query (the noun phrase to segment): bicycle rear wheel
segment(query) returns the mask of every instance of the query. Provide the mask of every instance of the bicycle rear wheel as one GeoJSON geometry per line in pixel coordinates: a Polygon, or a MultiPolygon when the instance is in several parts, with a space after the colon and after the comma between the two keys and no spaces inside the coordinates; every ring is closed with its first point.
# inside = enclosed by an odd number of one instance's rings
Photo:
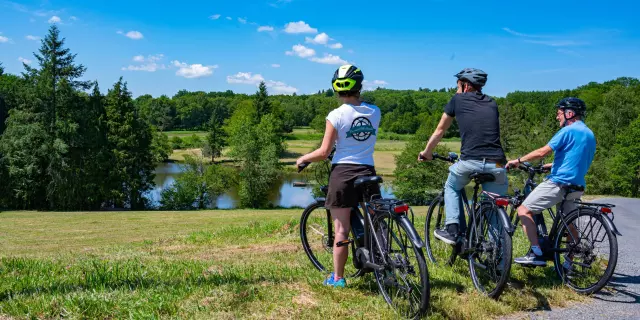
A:
{"type": "Polygon", "coordinates": [[[424,255],[421,249],[413,245],[408,236],[409,230],[402,224],[398,223],[397,218],[387,212],[377,212],[373,220],[375,235],[370,237],[370,247],[372,251],[372,259],[374,263],[385,266],[383,271],[374,271],[375,278],[381,293],[389,305],[405,318],[410,319],[417,319],[426,312],[429,304],[430,292],[429,276],[424,255]]]}
{"type": "Polygon", "coordinates": [[[618,253],[617,237],[605,221],[605,217],[594,208],[580,208],[568,214],[565,219],[566,226],[561,222],[556,235],[554,248],[565,252],[555,251],[554,256],[555,269],[561,279],[571,288],[580,294],[591,294],[599,291],[608,283],[614,272],[617,263],[618,253]]]}
{"type": "MultiPolygon", "coordinates": [[[[304,211],[301,218],[300,227],[300,235],[303,247],[308,257],[314,266],[321,272],[328,272],[333,269],[333,247],[335,239],[335,230],[332,217],[329,210],[325,208],[323,203],[316,202],[308,206],[304,211]]],[[[362,274],[362,270],[356,268],[352,260],[355,255],[355,244],[350,242],[349,247],[350,253],[345,268],[344,274],[346,278],[357,277],[362,274]]],[[[353,239],[353,233],[351,232],[351,239],[353,239]]]]}
{"type": "Polygon", "coordinates": [[[512,252],[512,238],[504,227],[499,218],[498,208],[491,204],[484,204],[479,208],[480,212],[469,231],[469,247],[471,251],[468,258],[470,272],[475,288],[492,298],[497,299],[505,288],[510,275],[512,252]]]}
{"type": "Polygon", "coordinates": [[[445,211],[444,198],[443,194],[439,194],[432,202],[429,207],[425,225],[425,233],[424,237],[427,255],[429,259],[432,263],[446,265],[451,265],[455,262],[457,255],[455,251],[455,247],[445,243],[435,237],[434,230],[443,229],[445,225],[445,211]]]}

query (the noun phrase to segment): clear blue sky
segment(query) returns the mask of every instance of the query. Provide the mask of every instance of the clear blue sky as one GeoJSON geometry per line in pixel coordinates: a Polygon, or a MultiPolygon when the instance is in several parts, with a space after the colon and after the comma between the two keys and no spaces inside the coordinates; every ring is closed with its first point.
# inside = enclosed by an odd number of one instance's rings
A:
{"type": "Polygon", "coordinates": [[[453,74],[465,67],[481,68],[490,74],[485,93],[501,96],[516,90],[548,90],[573,88],[591,81],[604,81],[623,76],[640,77],[640,23],[636,13],[640,6],[635,1],[493,1],[450,1],[440,0],[394,1],[360,0],[322,2],[315,0],[153,1],[142,0],[84,1],[57,0],[16,2],[0,0],[0,59],[9,73],[19,73],[23,68],[19,59],[34,60],[32,53],[41,45],[37,39],[45,34],[50,23],[58,23],[67,44],[87,68],[86,78],[99,81],[103,92],[122,75],[135,96],[147,93],[157,96],[164,94],[171,96],[179,90],[254,92],[258,81],[264,79],[273,93],[310,93],[329,88],[333,72],[343,62],[354,63],[363,70],[368,87],[379,85],[395,89],[439,88],[455,86],[453,74]]]}

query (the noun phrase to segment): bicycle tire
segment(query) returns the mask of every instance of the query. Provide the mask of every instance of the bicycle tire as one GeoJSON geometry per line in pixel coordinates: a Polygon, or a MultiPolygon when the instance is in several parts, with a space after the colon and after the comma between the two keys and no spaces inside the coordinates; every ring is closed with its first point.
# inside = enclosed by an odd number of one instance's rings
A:
{"type": "MultiPolygon", "coordinates": [[[[561,259],[564,255],[557,251],[554,254],[554,262],[556,271],[561,280],[572,289],[578,293],[587,295],[595,293],[599,291],[608,284],[615,270],[617,264],[618,254],[618,248],[617,237],[608,224],[603,221],[603,215],[593,208],[578,208],[567,215],[565,219],[569,226],[577,219],[587,216],[599,222],[604,230],[604,235],[609,241],[609,258],[607,261],[607,266],[604,273],[597,282],[585,288],[580,288],[573,282],[576,282],[565,275],[565,269],[563,268],[561,259]]],[[[555,236],[554,246],[555,250],[560,248],[561,241],[567,229],[563,223],[561,223],[555,236]]],[[[597,229],[596,236],[600,234],[601,229],[597,229]]],[[[582,236],[580,242],[582,245],[582,236]]]]}
{"type": "Polygon", "coordinates": [[[427,255],[430,261],[435,264],[441,264],[450,266],[454,264],[457,257],[455,246],[449,245],[434,237],[434,231],[438,228],[443,228],[445,216],[444,209],[444,198],[443,194],[440,194],[432,201],[429,207],[425,224],[425,234],[424,236],[427,255]],[[436,208],[441,208],[437,210],[436,208]]]}
{"type": "Polygon", "coordinates": [[[493,252],[486,254],[490,257],[494,257],[497,253],[501,253],[502,265],[503,270],[497,269],[500,262],[496,262],[501,258],[491,260],[487,259],[484,264],[474,261],[478,256],[477,251],[473,252],[467,257],[470,274],[475,288],[479,291],[494,299],[498,299],[508,283],[510,276],[512,253],[512,238],[500,221],[499,216],[498,208],[492,204],[485,204],[480,206],[479,211],[478,220],[474,221],[470,230],[468,239],[469,243],[469,248],[482,248],[482,250],[493,249],[493,252]],[[493,231],[494,237],[501,240],[496,249],[495,241],[491,241],[489,234],[484,235],[485,230],[489,231],[489,222],[493,217],[495,220],[494,224],[500,229],[493,231]],[[480,275],[485,271],[495,280],[495,287],[487,291],[485,279],[480,279],[480,275]],[[477,270],[476,266],[484,265],[485,270],[477,270]]]}
{"type": "Polygon", "coordinates": [[[408,236],[410,232],[404,224],[398,223],[396,219],[391,213],[385,212],[377,212],[373,220],[373,225],[378,239],[385,248],[381,251],[385,254],[388,263],[385,265],[379,257],[380,252],[380,248],[376,242],[374,236],[370,237],[370,244],[372,260],[374,263],[381,264],[386,268],[382,271],[374,270],[374,276],[379,289],[386,302],[398,312],[403,301],[397,301],[398,294],[392,294],[385,288],[389,284],[394,285],[398,288],[402,286],[409,287],[406,291],[410,298],[409,304],[410,308],[408,313],[402,315],[408,319],[419,319],[427,310],[429,306],[430,294],[430,290],[429,275],[426,262],[423,251],[412,243],[408,236]],[[406,278],[408,273],[415,273],[415,266],[412,266],[408,255],[409,251],[413,251],[418,272],[419,284],[409,283],[406,278]],[[417,308],[411,308],[415,290],[421,295],[417,300],[417,308]],[[396,253],[394,256],[390,255],[394,252],[392,244],[394,242],[398,244],[398,250],[403,254],[396,253]],[[401,274],[399,279],[397,274],[405,272],[404,278],[401,274]],[[407,249],[409,243],[413,250],[407,249]],[[405,234],[396,234],[394,231],[405,234]]]}
{"type": "MultiPolygon", "coordinates": [[[[319,202],[315,202],[305,208],[302,214],[300,222],[300,236],[303,248],[307,256],[317,270],[325,272],[333,268],[332,259],[333,245],[332,243],[329,247],[323,235],[321,244],[316,241],[310,242],[307,231],[307,227],[312,213],[318,209],[326,212],[329,223],[332,223],[329,212],[324,206],[324,203],[319,202]],[[330,259],[319,259],[317,255],[321,252],[316,252],[316,250],[322,248],[330,254],[330,259]],[[317,247],[315,251],[313,247],[317,247]]],[[[345,278],[352,278],[359,277],[363,272],[363,270],[355,268],[355,266],[349,261],[355,257],[355,247],[354,243],[350,243],[349,246],[351,252],[349,256],[350,258],[345,266],[345,278]]],[[[328,236],[328,229],[323,232],[328,236]]],[[[353,236],[352,230],[351,235],[353,236]]]]}

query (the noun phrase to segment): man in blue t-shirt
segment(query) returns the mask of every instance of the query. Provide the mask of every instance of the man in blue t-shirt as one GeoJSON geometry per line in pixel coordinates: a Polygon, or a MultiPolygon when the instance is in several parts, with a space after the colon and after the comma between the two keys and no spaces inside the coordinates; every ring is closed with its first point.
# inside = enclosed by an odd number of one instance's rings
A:
{"type": "MultiPolygon", "coordinates": [[[[545,146],[522,157],[508,162],[507,167],[515,167],[524,162],[540,159],[554,151],[554,160],[551,166],[551,172],[547,179],[535,188],[527,197],[518,209],[518,214],[522,223],[523,229],[531,243],[531,250],[526,256],[514,259],[516,263],[527,265],[545,266],[546,262],[542,257],[542,251],[539,245],[536,226],[532,216],[561,203],[566,192],[563,186],[574,185],[585,187],[585,176],[593,160],[596,148],[596,142],[593,132],[584,124],[583,119],[586,109],[585,103],[581,99],[569,97],[561,100],[556,106],[558,110],[556,117],[560,124],[561,128],[545,146]]],[[[566,214],[575,209],[575,205],[573,201],[582,195],[583,191],[574,191],[567,195],[563,209],[566,214]]],[[[551,165],[544,165],[548,168],[551,165]]]]}

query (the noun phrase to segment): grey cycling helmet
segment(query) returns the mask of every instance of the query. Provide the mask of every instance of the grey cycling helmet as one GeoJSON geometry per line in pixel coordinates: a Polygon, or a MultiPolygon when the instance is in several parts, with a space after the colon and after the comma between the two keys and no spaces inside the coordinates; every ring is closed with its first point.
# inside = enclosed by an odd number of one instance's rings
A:
{"type": "Polygon", "coordinates": [[[479,69],[471,68],[466,68],[461,71],[454,76],[461,80],[465,80],[471,83],[476,89],[480,89],[486,84],[487,80],[487,73],[479,69]]]}

